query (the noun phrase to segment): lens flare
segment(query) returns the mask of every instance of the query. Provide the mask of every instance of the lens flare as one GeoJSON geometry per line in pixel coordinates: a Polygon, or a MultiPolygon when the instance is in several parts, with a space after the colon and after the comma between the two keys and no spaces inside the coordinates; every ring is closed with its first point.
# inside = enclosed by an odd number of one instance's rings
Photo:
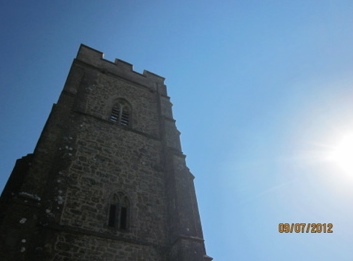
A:
{"type": "Polygon", "coordinates": [[[348,173],[352,173],[353,175],[353,133],[341,137],[343,138],[338,143],[333,149],[330,154],[329,159],[334,162],[344,171],[348,173]]]}

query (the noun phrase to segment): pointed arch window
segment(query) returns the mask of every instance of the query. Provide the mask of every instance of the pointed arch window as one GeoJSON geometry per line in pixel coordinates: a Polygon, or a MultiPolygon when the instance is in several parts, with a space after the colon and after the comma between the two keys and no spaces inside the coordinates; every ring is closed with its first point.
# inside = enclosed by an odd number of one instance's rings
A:
{"type": "Polygon", "coordinates": [[[110,121],[118,123],[120,125],[126,126],[130,126],[131,124],[131,107],[127,101],[122,99],[120,99],[114,104],[110,117],[110,121]]]}
{"type": "Polygon", "coordinates": [[[120,230],[124,231],[128,230],[130,222],[129,217],[130,215],[129,210],[130,212],[129,205],[130,207],[129,201],[126,195],[120,192],[113,195],[109,208],[108,222],[108,226],[120,230]]]}

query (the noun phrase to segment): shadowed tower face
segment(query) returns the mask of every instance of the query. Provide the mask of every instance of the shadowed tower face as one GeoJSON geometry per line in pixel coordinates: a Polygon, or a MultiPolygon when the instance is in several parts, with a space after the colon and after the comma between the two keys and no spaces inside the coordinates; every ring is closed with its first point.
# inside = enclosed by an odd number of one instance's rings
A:
{"type": "Polygon", "coordinates": [[[208,261],[213,259],[206,255],[192,176],[186,165],[172,111],[172,106],[162,77],[146,71],[142,74],[134,72],[130,64],[117,60],[113,63],[103,59],[102,53],[82,44],[73,63],[63,90],[58,101],[53,107],[34,152],[18,160],[1,197],[0,212],[1,231],[0,252],[3,260],[97,260],[208,261]]]}

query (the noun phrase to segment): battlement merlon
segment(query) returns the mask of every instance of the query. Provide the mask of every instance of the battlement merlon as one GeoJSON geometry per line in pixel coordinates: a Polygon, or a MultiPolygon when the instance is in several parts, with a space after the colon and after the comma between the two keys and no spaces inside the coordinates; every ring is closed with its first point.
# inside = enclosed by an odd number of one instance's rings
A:
{"type": "Polygon", "coordinates": [[[127,79],[150,88],[155,91],[159,91],[160,94],[167,96],[166,87],[164,83],[165,78],[151,72],[144,70],[142,74],[134,71],[133,69],[133,65],[119,59],[115,59],[115,62],[108,61],[103,58],[104,56],[103,52],[101,52],[83,44],[81,44],[77,55],[76,59],[101,69],[103,71],[105,71],[127,79]]]}

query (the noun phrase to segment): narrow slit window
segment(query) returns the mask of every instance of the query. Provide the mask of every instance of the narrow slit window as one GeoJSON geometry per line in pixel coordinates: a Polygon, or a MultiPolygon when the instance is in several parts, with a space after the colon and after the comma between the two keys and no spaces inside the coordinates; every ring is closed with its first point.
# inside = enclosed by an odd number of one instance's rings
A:
{"type": "Polygon", "coordinates": [[[125,230],[127,227],[127,208],[125,207],[121,207],[120,212],[120,229],[121,229],[125,230]]]}
{"type": "Polygon", "coordinates": [[[122,112],[121,119],[121,124],[127,126],[129,125],[129,110],[128,112],[127,108],[124,108],[122,112]]]}
{"type": "Polygon", "coordinates": [[[110,205],[109,216],[108,226],[113,227],[115,227],[116,219],[116,205],[110,205]]]}
{"type": "Polygon", "coordinates": [[[113,108],[110,119],[112,120],[110,121],[117,122],[119,121],[120,109],[120,108],[116,106],[114,107],[113,108]]]}

